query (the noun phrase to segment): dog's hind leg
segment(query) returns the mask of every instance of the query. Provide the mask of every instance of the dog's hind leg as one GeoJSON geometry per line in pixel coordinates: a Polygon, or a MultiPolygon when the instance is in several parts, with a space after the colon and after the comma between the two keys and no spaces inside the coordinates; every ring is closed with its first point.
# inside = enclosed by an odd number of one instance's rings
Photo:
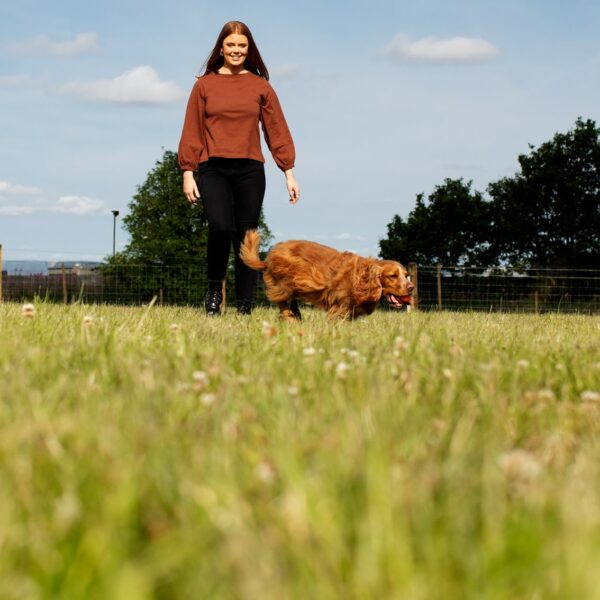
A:
{"type": "Polygon", "coordinates": [[[287,301],[282,301],[277,303],[280,310],[280,319],[286,321],[295,321],[300,319],[298,310],[298,316],[294,313],[293,308],[291,310],[288,305],[287,301]]]}
{"type": "Polygon", "coordinates": [[[297,299],[293,299],[290,303],[290,309],[297,320],[301,320],[302,319],[301,312],[300,312],[297,299]]]}

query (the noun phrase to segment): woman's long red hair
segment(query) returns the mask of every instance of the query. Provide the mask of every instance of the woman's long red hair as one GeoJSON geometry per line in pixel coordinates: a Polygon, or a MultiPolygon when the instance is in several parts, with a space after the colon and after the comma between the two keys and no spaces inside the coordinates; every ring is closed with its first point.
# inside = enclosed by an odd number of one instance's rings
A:
{"type": "Polygon", "coordinates": [[[246,36],[248,40],[248,50],[244,65],[245,69],[269,81],[269,76],[268,71],[257,48],[252,35],[247,25],[239,21],[230,21],[224,25],[218,37],[214,47],[211,53],[204,64],[205,69],[204,74],[213,73],[217,72],[224,64],[224,59],[221,55],[221,51],[223,44],[223,40],[231,34],[237,34],[246,36]]]}

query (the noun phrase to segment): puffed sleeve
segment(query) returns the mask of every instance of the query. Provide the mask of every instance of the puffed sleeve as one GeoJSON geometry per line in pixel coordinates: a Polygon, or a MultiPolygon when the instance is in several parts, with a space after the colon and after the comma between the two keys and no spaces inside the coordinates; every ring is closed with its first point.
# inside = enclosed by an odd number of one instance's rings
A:
{"type": "Polygon", "coordinates": [[[189,170],[195,171],[201,161],[202,156],[205,151],[204,134],[204,99],[201,92],[200,85],[200,80],[197,80],[192,90],[188,101],[182,133],[179,144],[178,153],[179,164],[181,169],[185,171],[189,170]]]}
{"type": "Polygon", "coordinates": [[[293,168],[295,163],[295,150],[293,141],[277,96],[271,85],[267,84],[266,90],[262,97],[261,110],[261,122],[266,143],[278,167],[283,171],[293,168]]]}

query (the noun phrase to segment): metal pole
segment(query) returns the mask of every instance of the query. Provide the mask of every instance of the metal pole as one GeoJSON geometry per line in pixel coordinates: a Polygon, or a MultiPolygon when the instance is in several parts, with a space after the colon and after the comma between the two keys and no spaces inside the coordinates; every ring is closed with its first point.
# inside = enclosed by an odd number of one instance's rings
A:
{"type": "Polygon", "coordinates": [[[437,294],[438,306],[438,310],[442,311],[442,278],[441,276],[442,266],[439,262],[437,265],[437,274],[436,272],[437,278],[437,294]]]}
{"type": "Polygon", "coordinates": [[[117,210],[112,210],[113,217],[113,253],[112,251],[113,256],[115,255],[116,251],[116,221],[118,214],[119,216],[119,211],[117,210]]]}

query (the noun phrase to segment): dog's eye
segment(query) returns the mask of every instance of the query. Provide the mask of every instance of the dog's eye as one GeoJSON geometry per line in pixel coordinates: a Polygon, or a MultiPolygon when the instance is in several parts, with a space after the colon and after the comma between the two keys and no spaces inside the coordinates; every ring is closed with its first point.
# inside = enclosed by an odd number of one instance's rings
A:
{"type": "Polygon", "coordinates": [[[393,279],[397,278],[398,276],[398,274],[397,273],[393,273],[388,275],[388,278],[393,279]]]}

